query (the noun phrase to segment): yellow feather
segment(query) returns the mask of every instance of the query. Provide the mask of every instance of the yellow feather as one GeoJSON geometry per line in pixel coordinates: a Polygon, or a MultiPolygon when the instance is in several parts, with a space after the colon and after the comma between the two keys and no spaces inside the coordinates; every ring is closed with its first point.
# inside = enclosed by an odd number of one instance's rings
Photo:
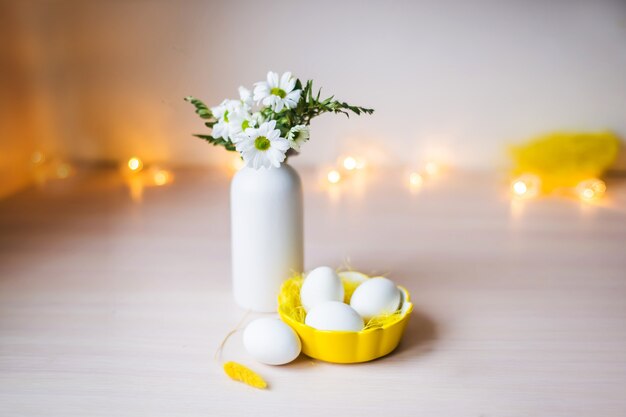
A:
{"type": "Polygon", "coordinates": [[[231,379],[242,382],[252,387],[261,389],[265,389],[267,386],[267,384],[262,377],[253,371],[246,367],[238,363],[231,361],[224,364],[224,371],[231,379]]]}
{"type": "Polygon", "coordinates": [[[524,144],[510,147],[514,165],[512,172],[514,176],[528,173],[540,176],[542,184],[542,191],[550,192],[560,187],[573,187],[581,181],[593,178],[599,178],[614,162],[618,153],[620,142],[619,138],[612,132],[555,132],[537,137],[524,144]]]}

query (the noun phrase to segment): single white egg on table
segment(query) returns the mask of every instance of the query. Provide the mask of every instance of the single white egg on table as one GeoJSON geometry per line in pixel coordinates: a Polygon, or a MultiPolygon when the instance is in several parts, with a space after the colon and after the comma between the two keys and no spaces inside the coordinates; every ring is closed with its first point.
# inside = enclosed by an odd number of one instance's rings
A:
{"type": "Polygon", "coordinates": [[[392,281],[383,277],[375,277],[365,281],[356,288],[350,300],[351,307],[366,321],[376,316],[393,313],[400,307],[401,295],[400,291],[392,281]]]}
{"type": "Polygon", "coordinates": [[[348,305],[338,301],[328,301],[317,305],[306,315],[305,324],[319,330],[352,331],[358,331],[363,330],[364,324],[363,320],[355,310],[348,305]]]}
{"type": "Polygon", "coordinates": [[[300,354],[301,348],[301,342],[298,336],[293,329],[279,319],[273,318],[259,318],[248,324],[243,333],[243,343],[245,348],[254,359],[260,362],[271,365],[280,365],[288,363],[294,360],[300,354]]]}
{"type": "Polygon", "coordinates": [[[339,276],[332,268],[325,266],[321,266],[314,269],[308,273],[300,289],[300,297],[302,305],[307,312],[318,304],[327,301],[337,301],[342,302],[344,298],[344,289],[343,284],[339,276]]]}

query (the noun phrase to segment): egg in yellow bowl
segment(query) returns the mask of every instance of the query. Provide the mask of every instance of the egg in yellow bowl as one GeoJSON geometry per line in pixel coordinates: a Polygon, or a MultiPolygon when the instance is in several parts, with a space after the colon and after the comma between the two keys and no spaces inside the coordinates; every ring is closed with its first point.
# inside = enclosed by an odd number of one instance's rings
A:
{"type": "MultiPolygon", "coordinates": [[[[282,284],[278,299],[278,312],[282,320],[295,330],[302,342],[302,352],[312,358],[335,363],[355,363],[371,361],[386,355],[393,351],[400,343],[413,308],[408,291],[399,285],[401,298],[398,310],[393,313],[374,317],[367,321],[362,331],[339,331],[319,330],[305,324],[306,312],[300,301],[300,289],[304,279],[301,275],[289,279],[282,284]]],[[[371,277],[356,271],[344,271],[338,273],[344,287],[344,303],[349,304],[353,293],[358,286],[371,277]]]]}

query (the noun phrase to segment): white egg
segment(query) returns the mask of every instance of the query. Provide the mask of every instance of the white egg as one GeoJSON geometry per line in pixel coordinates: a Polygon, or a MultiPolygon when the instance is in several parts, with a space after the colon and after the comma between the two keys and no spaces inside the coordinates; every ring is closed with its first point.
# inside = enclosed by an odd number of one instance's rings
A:
{"type": "Polygon", "coordinates": [[[328,301],[317,305],[306,315],[305,324],[319,330],[354,331],[359,331],[363,329],[364,325],[363,320],[355,310],[348,305],[337,301],[328,301]]]}
{"type": "Polygon", "coordinates": [[[366,280],[358,286],[351,297],[350,304],[366,322],[373,317],[385,314],[390,314],[396,311],[399,307],[401,299],[400,291],[392,281],[383,277],[377,277],[366,280]]]}
{"type": "Polygon", "coordinates": [[[337,273],[332,268],[325,266],[321,266],[310,271],[306,277],[301,287],[300,293],[301,303],[304,308],[307,312],[317,304],[328,301],[338,301],[342,302],[344,298],[344,288],[341,280],[337,273]]]}
{"type": "Polygon", "coordinates": [[[288,363],[294,360],[300,354],[301,348],[301,342],[298,336],[293,329],[279,319],[273,318],[261,318],[255,320],[248,324],[243,334],[243,340],[244,346],[250,355],[255,359],[260,362],[271,365],[280,365],[288,363]]]}

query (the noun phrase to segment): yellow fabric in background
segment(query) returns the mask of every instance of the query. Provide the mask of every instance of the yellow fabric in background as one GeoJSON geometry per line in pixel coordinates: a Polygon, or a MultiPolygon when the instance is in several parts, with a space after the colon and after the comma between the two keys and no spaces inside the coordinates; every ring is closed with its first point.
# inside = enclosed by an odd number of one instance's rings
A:
{"type": "Polygon", "coordinates": [[[510,148],[514,164],[512,172],[515,176],[528,173],[537,175],[542,179],[542,192],[549,192],[561,187],[573,187],[581,181],[592,178],[600,178],[603,174],[614,162],[618,154],[620,141],[614,133],[608,132],[555,132],[537,137],[522,145],[515,145],[510,148]]]}

